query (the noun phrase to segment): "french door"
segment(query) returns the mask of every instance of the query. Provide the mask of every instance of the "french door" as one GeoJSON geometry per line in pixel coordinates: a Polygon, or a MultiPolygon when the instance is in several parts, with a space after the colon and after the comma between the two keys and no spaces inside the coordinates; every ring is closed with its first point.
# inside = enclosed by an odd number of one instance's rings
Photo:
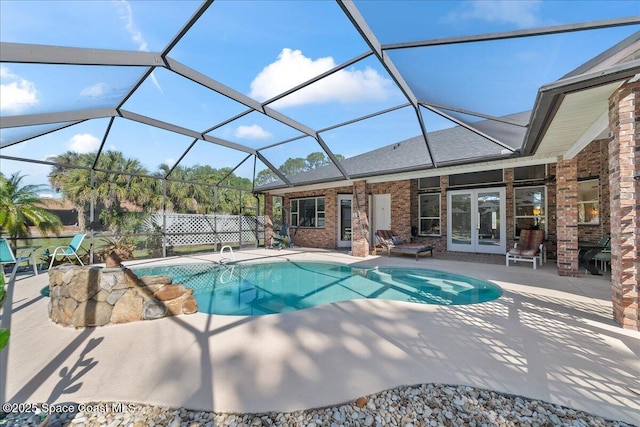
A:
{"type": "Polygon", "coordinates": [[[456,251],[482,253],[506,253],[506,226],[505,203],[505,188],[490,188],[486,189],[458,190],[448,192],[447,215],[447,242],[449,251],[456,251]]]}

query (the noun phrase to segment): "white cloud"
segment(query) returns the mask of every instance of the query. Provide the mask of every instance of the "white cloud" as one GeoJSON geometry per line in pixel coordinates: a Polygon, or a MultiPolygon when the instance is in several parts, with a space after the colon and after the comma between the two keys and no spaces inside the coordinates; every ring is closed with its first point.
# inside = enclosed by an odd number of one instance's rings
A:
{"type": "Polygon", "coordinates": [[[81,96],[93,98],[101,98],[105,96],[108,90],[108,85],[105,83],[98,83],[94,85],[84,88],[81,92],[81,96]]]}
{"type": "MultiPolygon", "coordinates": [[[[282,107],[307,104],[317,104],[333,102],[349,103],[366,102],[376,100],[384,100],[390,96],[393,85],[391,80],[380,75],[377,71],[368,67],[363,70],[341,70],[276,102],[274,106],[282,107]]],[[[285,48],[279,55],[277,60],[264,68],[255,78],[252,82],[250,96],[260,101],[264,101],[337,66],[332,57],[319,58],[315,60],[304,56],[301,51],[285,48]]]]}
{"type": "Polygon", "coordinates": [[[168,158],[164,160],[164,164],[169,165],[167,166],[171,167],[175,164],[176,160],[173,158],[168,158]]]}
{"type": "Polygon", "coordinates": [[[148,45],[141,32],[137,27],[134,21],[132,8],[127,0],[116,0],[115,4],[120,18],[125,23],[125,28],[131,37],[132,41],[137,45],[140,51],[148,51],[148,45]]]}
{"type": "Polygon", "coordinates": [[[249,126],[243,125],[238,127],[235,132],[235,137],[243,139],[264,139],[272,137],[273,135],[258,125],[254,124],[249,126]]]}
{"type": "MultiPolygon", "coordinates": [[[[131,40],[138,46],[138,50],[144,52],[149,52],[148,44],[140,30],[135,23],[131,6],[127,0],[116,0],[115,3],[120,19],[125,23],[125,29],[131,37],[131,40]]],[[[154,72],[152,72],[150,76],[153,83],[160,92],[163,93],[162,89],[154,72]]]]}
{"type": "Polygon", "coordinates": [[[24,79],[19,76],[12,73],[8,67],[4,66],[0,66],[0,79],[2,82],[0,85],[0,112],[20,113],[25,110],[38,104],[39,102],[38,93],[33,82],[24,79]]]}
{"type": "Polygon", "coordinates": [[[70,140],[69,149],[76,152],[81,153],[88,153],[96,151],[100,145],[100,140],[96,137],[90,134],[84,133],[86,134],[77,134],[73,136],[70,140]]]}
{"type": "Polygon", "coordinates": [[[540,25],[540,20],[538,16],[539,9],[541,4],[541,0],[525,0],[515,1],[493,0],[473,0],[462,3],[462,9],[452,13],[446,19],[450,21],[461,20],[480,20],[492,23],[502,23],[513,24],[520,28],[525,28],[540,25]]]}

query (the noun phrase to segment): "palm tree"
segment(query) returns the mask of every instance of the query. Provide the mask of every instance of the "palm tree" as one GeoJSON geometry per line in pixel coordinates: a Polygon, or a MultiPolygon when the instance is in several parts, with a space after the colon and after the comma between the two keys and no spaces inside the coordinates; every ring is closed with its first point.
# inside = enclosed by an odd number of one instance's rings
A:
{"type": "Polygon", "coordinates": [[[23,176],[16,172],[8,179],[0,172],[0,233],[8,234],[13,248],[17,246],[18,239],[24,239],[30,235],[28,225],[33,224],[45,237],[49,231],[58,234],[62,227],[62,222],[58,216],[36,205],[41,200],[37,192],[43,189],[44,185],[22,185],[23,176]]]}
{"type": "MultiPolygon", "coordinates": [[[[94,171],[94,178],[93,193],[96,206],[101,205],[105,207],[102,213],[102,218],[107,225],[117,230],[126,219],[122,207],[122,202],[129,202],[138,206],[143,206],[153,198],[153,191],[143,178],[137,175],[148,175],[147,171],[138,160],[126,157],[120,152],[111,150],[102,153],[97,163],[97,169],[115,171],[111,172],[94,171]]],[[[89,207],[91,199],[91,171],[96,153],[81,154],[73,152],[66,152],[56,157],[58,163],[78,166],[82,168],[74,168],[59,166],[55,166],[49,175],[51,185],[73,203],[78,213],[78,225],[81,230],[86,229],[86,220],[85,215],[89,207]]]]}
{"type": "MultiPolygon", "coordinates": [[[[65,198],[69,200],[74,206],[77,213],[77,225],[83,232],[86,228],[86,213],[89,208],[91,199],[91,173],[89,169],[69,168],[55,165],[49,175],[49,180],[52,187],[57,191],[61,192],[65,198]]],[[[69,151],[56,157],[56,161],[62,164],[82,166],[86,168],[92,166],[97,153],[90,153],[82,154],[69,151]]]]}

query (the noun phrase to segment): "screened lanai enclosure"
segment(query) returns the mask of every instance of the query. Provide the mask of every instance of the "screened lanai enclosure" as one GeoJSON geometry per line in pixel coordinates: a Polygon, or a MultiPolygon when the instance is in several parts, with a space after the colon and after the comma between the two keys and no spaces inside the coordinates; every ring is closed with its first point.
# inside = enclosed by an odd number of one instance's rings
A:
{"type": "MultiPolygon", "coordinates": [[[[633,77],[640,69],[638,57],[607,59],[640,39],[640,5],[634,1],[569,2],[417,1],[97,1],[5,1],[0,2],[1,121],[0,169],[5,178],[17,173],[27,185],[45,185],[49,196],[69,201],[78,231],[114,237],[145,235],[150,255],[188,245],[264,245],[264,191],[381,175],[500,160],[548,156],[555,151],[547,139],[553,118],[563,111],[563,101],[588,90],[604,100],[621,80],[633,77]],[[366,154],[412,139],[420,147],[402,161],[366,154]],[[459,146],[437,136],[437,131],[456,127],[459,146]]],[[[586,107],[570,116],[601,124],[600,109],[586,107]]]]}

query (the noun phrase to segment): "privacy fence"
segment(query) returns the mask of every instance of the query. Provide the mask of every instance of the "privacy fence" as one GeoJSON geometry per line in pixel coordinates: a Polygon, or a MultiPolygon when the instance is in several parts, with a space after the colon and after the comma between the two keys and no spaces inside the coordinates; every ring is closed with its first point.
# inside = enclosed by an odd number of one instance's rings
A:
{"type": "Polygon", "coordinates": [[[196,214],[166,213],[164,217],[164,228],[163,232],[165,244],[169,246],[200,245],[214,244],[216,251],[218,246],[227,244],[240,247],[251,245],[259,246],[264,240],[265,221],[264,216],[234,215],[224,214],[196,214]]]}

